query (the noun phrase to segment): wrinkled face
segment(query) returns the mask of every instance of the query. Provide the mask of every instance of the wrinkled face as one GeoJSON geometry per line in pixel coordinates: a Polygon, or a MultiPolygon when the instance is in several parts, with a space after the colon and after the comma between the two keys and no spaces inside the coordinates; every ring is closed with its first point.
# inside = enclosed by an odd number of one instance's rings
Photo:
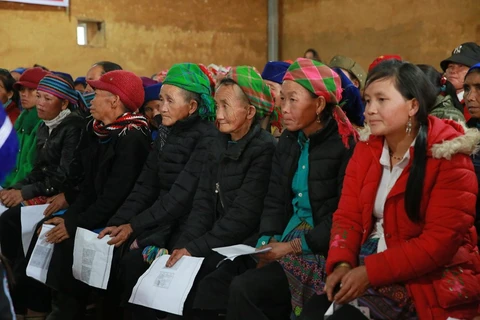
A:
{"type": "Polygon", "coordinates": [[[464,84],[464,100],[467,107],[469,111],[473,118],[480,118],[480,72],[472,72],[466,76],[464,84]]]}
{"type": "Polygon", "coordinates": [[[413,117],[418,112],[418,107],[414,107],[413,100],[406,100],[396,88],[392,79],[380,79],[368,85],[365,91],[364,96],[366,105],[365,110],[365,117],[373,135],[382,136],[405,134],[406,127],[409,117],[413,117]]]}
{"type": "Polygon", "coordinates": [[[22,107],[22,108],[27,109],[31,109],[36,106],[37,100],[37,90],[21,86],[19,91],[20,95],[20,99],[22,107]]]}
{"type": "Polygon", "coordinates": [[[185,98],[186,91],[178,87],[171,85],[166,84],[161,87],[161,89],[159,98],[160,102],[160,110],[162,117],[162,124],[167,127],[174,125],[177,121],[185,119],[191,114],[195,112],[197,106],[195,101],[187,101],[185,98]]]}
{"type": "Polygon", "coordinates": [[[3,81],[2,82],[0,78],[0,101],[4,104],[13,96],[13,92],[12,91],[8,92],[6,89],[4,84],[3,81]]]}
{"type": "Polygon", "coordinates": [[[463,90],[463,85],[465,76],[469,69],[467,66],[455,63],[449,63],[445,73],[447,80],[451,82],[457,91],[458,90],[463,90]]]}
{"type": "MultiPolygon", "coordinates": [[[[92,81],[99,80],[100,78],[104,73],[103,67],[96,65],[89,69],[88,73],[87,71],[86,80],[92,81]]],[[[87,84],[86,88],[83,91],[87,93],[94,92],[94,90],[91,86],[87,84]]]]}
{"type": "Polygon", "coordinates": [[[113,113],[113,109],[112,107],[115,101],[116,96],[109,92],[104,90],[95,89],[95,98],[91,101],[91,105],[90,112],[93,118],[104,123],[108,122],[108,119],[110,119],[113,113]]]}
{"type": "Polygon", "coordinates": [[[238,85],[221,85],[217,90],[215,95],[216,109],[216,118],[219,131],[226,134],[246,133],[251,125],[251,121],[255,113],[255,108],[251,106],[246,96],[238,85]]]}
{"type": "Polygon", "coordinates": [[[157,123],[154,119],[155,115],[160,114],[160,110],[161,102],[160,100],[154,100],[147,102],[147,103],[144,108],[145,112],[145,116],[147,119],[150,125],[154,127],[158,127],[157,123]]]}
{"type": "Polygon", "coordinates": [[[45,120],[52,120],[58,116],[62,110],[66,109],[69,103],[65,100],[62,100],[57,97],[45,92],[41,91],[37,91],[36,98],[37,96],[37,112],[40,119],[45,120]]]}
{"type": "Polygon", "coordinates": [[[272,81],[268,80],[264,80],[265,82],[270,88],[274,98],[275,106],[280,107],[281,105],[280,94],[282,87],[282,85],[272,81]]]}
{"type": "Polygon", "coordinates": [[[318,117],[316,114],[322,112],[324,107],[318,108],[317,103],[317,99],[312,97],[309,91],[299,84],[291,80],[287,80],[283,82],[280,96],[284,127],[291,131],[305,130],[315,125],[318,117]]]}

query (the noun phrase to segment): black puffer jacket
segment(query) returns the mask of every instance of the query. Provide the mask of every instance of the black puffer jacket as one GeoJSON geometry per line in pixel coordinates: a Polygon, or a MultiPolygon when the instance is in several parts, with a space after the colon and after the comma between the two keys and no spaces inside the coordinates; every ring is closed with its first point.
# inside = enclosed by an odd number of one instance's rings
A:
{"type": "Polygon", "coordinates": [[[181,238],[176,245],[177,248],[184,247],[194,256],[206,256],[214,248],[242,243],[251,240],[250,245],[254,245],[263,208],[263,202],[268,188],[272,159],[276,142],[272,135],[261,129],[259,125],[254,125],[242,139],[235,143],[229,142],[229,136],[219,133],[216,143],[211,146],[208,160],[204,167],[192,210],[181,238]]]}
{"type": "Polygon", "coordinates": [[[64,216],[66,228],[70,235],[73,235],[77,227],[93,230],[105,226],[107,222],[123,203],[132,189],[150,151],[150,133],[146,130],[131,129],[119,135],[120,130],[111,132],[109,141],[101,142],[97,139],[93,139],[89,147],[82,154],[85,171],[85,178],[81,185],[79,195],[75,202],[70,206],[64,216]]]}
{"type": "Polygon", "coordinates": [[[130,195],[114,216],[108,222],[108,226],[130,223],[140,246],[152,245],[164,246],[170,235],[164,230],[167,225],[176,225],[190,213],[200,174],[207,155],[207,149],[216,135],[217,131],[213,124],[203,120],[196,113],[185,120],[177,122],[171,129],[164,147],[160,149],[160,139],[156,139],[155,144],[130,195]]]}
{"type": "Polygon", "coordinates": [[[85,137],[84,119],[75,112],[69,114],[49,135],[49,129],[43,122],[40,126],[37,132],[37,155],[33,170],[26,177],[11,188],[21,190],[23,199],[28,200],[38,196],[52,196],[62,192],[68,192],[75,189],[79,184],[83,177],[83,168],[79,154],[86,146],[87,141],[85,137]]]}
{"type": "MultiPolygon", "coordinates": [[[[309,159],[309,171],[308,184],[310,201],[314,223],[314,227],[306,236],[307,243],[312,252],[326,256],[329,248],[330,232],[332,224],[332,216],[337,208],[341,192],[346,166],[353,152],[355,143],[352,136],[349,141],[350,147],[346,148],[338,132],[338,127],[336,121],[330,117],[326,122],[324,128],[310,136],[309,159]]],[[[300,152],[300,147],[298,143],[298,132],[291,132],[286,130],[280,138],[273,160],[272,170],[269,187],[264,206],[264,211],[261,218],[260,231],[261,236],[267,236],[282,235],[293,213],[292,200],[294,196],[292,190],[292,180],[297,169],[300,152]]]]}

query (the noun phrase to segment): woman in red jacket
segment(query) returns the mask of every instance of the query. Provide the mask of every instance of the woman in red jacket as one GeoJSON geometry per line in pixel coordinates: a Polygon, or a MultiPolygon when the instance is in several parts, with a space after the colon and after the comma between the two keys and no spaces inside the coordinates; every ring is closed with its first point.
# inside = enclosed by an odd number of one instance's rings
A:
{"type": "Polygon", "coordinates": [[[327,269],[328,276],[325,290],[330,301],[342,306],[331,318],[365,319],[364,313],[371,319],[471,319],[478,313],[480,297],[480,260],[474,223],[477,184],[476,177],[469,154],[473,152],[480,139],[478,131],[464,128],[457,123],[428,116],[428,109],[435,101],[435,92],[420,69],[413,64],[391,60],[380,64],[370,72],[365,89],[367,132],[356,148],[347,169],[340,204],[334,215],[327,269]]]}

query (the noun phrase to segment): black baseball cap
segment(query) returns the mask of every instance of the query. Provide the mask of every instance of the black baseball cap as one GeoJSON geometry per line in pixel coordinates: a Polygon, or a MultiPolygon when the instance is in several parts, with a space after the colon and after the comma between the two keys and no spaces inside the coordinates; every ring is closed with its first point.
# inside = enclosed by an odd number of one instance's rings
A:
{"type": "Polygon", "coordinates": [[[446,71],[449,63],[455,63],[464,65],[470,67],[480,62],[480,46],[473,42],[468,42],[460,45],[452,51],[452,55],[447,59],[443,60],[440,64],[443,71],[446,71]]]}

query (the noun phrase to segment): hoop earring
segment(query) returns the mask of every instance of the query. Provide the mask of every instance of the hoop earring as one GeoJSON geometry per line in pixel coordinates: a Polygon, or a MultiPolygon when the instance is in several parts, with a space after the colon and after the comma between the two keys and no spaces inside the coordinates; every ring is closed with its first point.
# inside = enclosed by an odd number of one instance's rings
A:
{"type": "Polygon", "coordinates": [[[410,116],[406,125],[406,131],[407,135],[410,135],[412,130],[412,123],[411,118],[410,116]]]}

